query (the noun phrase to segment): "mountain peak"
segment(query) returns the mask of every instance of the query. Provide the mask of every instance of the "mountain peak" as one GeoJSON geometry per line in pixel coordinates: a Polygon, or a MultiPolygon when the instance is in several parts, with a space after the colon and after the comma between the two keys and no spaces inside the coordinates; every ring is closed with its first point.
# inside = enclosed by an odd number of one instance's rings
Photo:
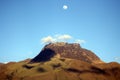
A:
{"type": "Polygon", "coordinates": [[[47,45],[46,46],[52,45],[53,46],[61,46],[72,45],[78,47],[80,47],[80,44],[76,43],[72,43],[60,42],[56,42],[54,43],[50,43],[47,45]]]}
{"type": "Polygon", "coordinates": [[[50,43],[46,45],[45,46],[42,50],[36,57],[31,60],[31,62],[36,62],[47,61],[51,59],[53,57],[58,54],[60,55],[60,57],[66,58],[75,59],[83,61],[90,63],[102,62],[99,57],[95,55],[92,51],[85,49],[80,46],[80,44],[76,43],[69,43],[61,42],[57,42],[55,43],[50,43]]]}

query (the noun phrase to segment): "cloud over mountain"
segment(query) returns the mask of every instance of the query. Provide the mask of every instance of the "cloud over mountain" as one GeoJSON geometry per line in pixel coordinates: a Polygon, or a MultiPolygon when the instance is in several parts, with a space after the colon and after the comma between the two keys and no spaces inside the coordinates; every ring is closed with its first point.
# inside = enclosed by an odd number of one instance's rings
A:
{"type": "Polygon", "coordinates": [[[62,35],[56,36],[56,39],[59,40],[65,41],[66,40],[72,39],[72,36],[68,35],[69,34],[66,34],[62,35]]]}
{"type": "Polygon", "coordinates": [[[42,44],[43,43],[52,43],[56,41],[56,39],[50,36],[48,36],[41,39],[42,44]]]}
{"type": "Polygon", "coordinates": [[[77,39],[76,38],[75,43],[83,44],[87,42],[84,40],[77,39]]]}
{"type": "Polygon", "coordinates": [[[41,39],[41,43],[44,44],[48,43],[61,42],[65,42],[71,40],[75,42],[73,43],[78,43],[83,44],[87,41],[83,40],[74,38],[70,35],[66,34],[61,35],[57,34],[58,35],[44,37],[41,39]]]}

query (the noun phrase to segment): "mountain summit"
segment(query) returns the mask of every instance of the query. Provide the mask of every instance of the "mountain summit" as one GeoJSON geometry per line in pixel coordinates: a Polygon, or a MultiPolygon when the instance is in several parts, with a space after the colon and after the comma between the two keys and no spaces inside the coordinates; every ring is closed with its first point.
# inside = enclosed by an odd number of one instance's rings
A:
{"type": "Polygon", "coordinates": [[[57,56],[65,58],[75,59],[83,61],[90,63],[94,63],[98,62],[96,63],[100,62],[98,63],[102,62],[99,57],[95,55],[92,51],[85,49],[80,46],[80,44],[76,43],[69,43],[61,42],[57,42],[55,43],[51,43],[47,44],[37,56],[30,61],[33,62],[38,62],[47,61],[51,59],[53,57],[57,55],[57,56]]]}

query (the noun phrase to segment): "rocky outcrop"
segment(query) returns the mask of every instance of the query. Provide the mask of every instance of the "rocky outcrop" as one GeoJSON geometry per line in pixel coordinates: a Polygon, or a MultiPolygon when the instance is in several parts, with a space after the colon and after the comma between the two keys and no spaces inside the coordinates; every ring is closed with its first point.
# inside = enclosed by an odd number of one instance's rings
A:
{"type": "Polygon", "coordinates": [[[60,56],[61,57],[73,59],[75,59],[87,62],[89,63],[102,62],[99,57],[95,55],[92,51],[85,49],[80,46],[80,44],[75,43],[69,44],[71,43],[58,42],[54,43],[51,43],[45,46],[41,52],[34,58],[30,61],[33,62],[38,62],[51,60],[49,59],[55,55],[59,54],[60,56]]]}

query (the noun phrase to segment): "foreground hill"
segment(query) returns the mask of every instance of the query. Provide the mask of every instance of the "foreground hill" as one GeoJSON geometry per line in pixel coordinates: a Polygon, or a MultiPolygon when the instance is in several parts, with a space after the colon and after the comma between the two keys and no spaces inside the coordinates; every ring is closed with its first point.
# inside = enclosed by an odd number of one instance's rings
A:
{"type": "Polygon", "coordinates": [[[32,59],[28,59],[20,62],[11,62],[7,64],[4,64],[0,65],[0,80],[120,80],[120,64],[116,63],[117,62],[106,63],[102,62],[94,53],[88,50],[82,48],[77,44],[59,43],[53,43],[45,46],[40,53],[36,57],[32,59]],[[63,54],[64,52],[64,56],[63,54]],[[78,56],[75,56],[76,55],[78,56]]]}

